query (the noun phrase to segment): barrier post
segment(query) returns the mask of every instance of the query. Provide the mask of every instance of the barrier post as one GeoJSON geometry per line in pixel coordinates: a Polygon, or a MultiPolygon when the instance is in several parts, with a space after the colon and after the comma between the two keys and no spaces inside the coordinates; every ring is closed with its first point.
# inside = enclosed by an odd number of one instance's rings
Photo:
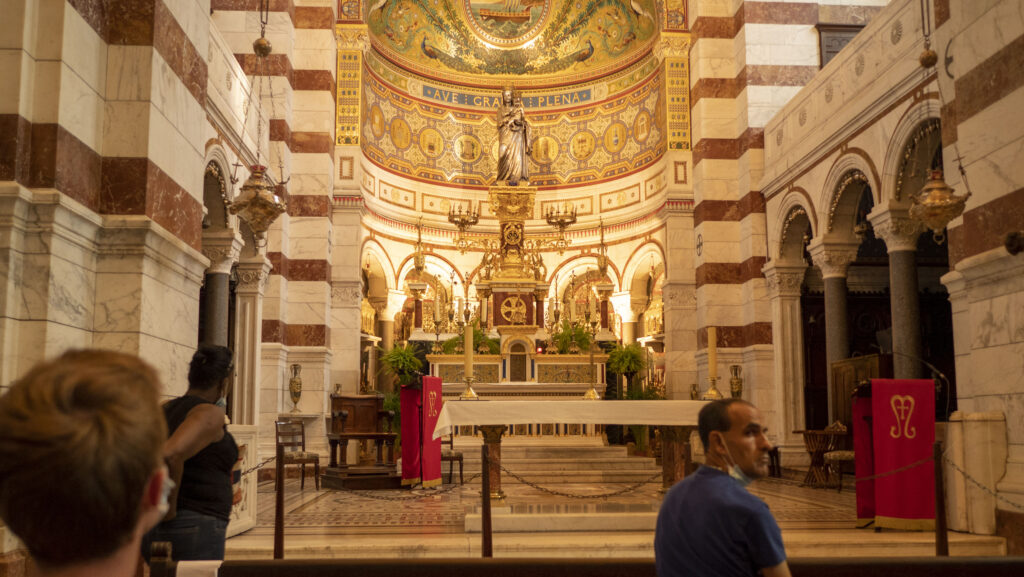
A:
{"type": "Polygon", "coordinates": [[[283,559],[284,533],[284,490],[285,478],[284,480],[285,469],[283,463],[283,446],[278,442],[276,449],[276,467],[275,504],[274,535],[274,544],[273,559],[283,559]]]}
{"type": "Polygon", "coordinates": [[[942,443],[937,440],[933,445],[933,451],[935,478],[935,522],[936,556],[944,557],[949,556],[949,550],[943,474],[942,443]]]}
{"type": "Polygon", "coordinates": [[[493,557],[492,542],[491,504],[490,483],[489,444],[485,443],[481,446],[482,468],[482,487],[481,494],[482,498],[481,517],[482,551],[482,557],[487,558],[493,557]]]}

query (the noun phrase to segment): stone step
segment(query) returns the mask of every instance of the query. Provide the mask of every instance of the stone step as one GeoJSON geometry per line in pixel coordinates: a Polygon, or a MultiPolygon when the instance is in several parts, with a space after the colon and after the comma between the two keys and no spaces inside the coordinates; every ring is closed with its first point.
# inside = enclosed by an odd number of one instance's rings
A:
{"type": "MultiPolygon", "coordinates": [[[[661,470],[654,459],[639,457],[631,459],[585,459],[563,460],[531,459],[508,459],[503,457],[501,463],[506,468],[515,471],[540,471],[549,470],[553,471],[588,470],[661,470]]],[[[465,464],[466,470],[479,471],[481,462],[466,460],[465,464]]]]}
{"type": "MultiPolygon", "coordinates": [[[[515,446],[507,447],[502,445],[501,452],[503,459],[522,459],[526,458],[543,459],[609,458],[629,458],[626,447],[544,447],[540,446],[534,447],[515,446]]],[[[481,455],[480,446],[472,446],[462,447],[456,445],[455,450],[463,453],[465,460],[479,460],[481,455]]]]}
{"type": "MultiPolygon", "coordinates": [[[[528,481],[542,486],[578,483],[583,484],[632,484],[641,482],[661,474],[660,469],[654,470],[624,470],[620,471],[610,470],[572,471],[517,471],[513,469],[508,469],[528,481]]],[[[510,474],[502,473],[502,485],[522,483],[510,474]]],[[[448,481],[448,467],[442,467],[442,480],[448,481]]],[[[477,476],[466,484],[477,485],[481,484],[481,479],[477,476]]],[[[479,471],[471,472],[467,470],[464,476],[468,478],[479,473],[479,471]]],[[[456,482],[458,478],[457,466],[454,474],[456,482]]],[[[659,477],[654,480],[660,483],[659,477]]]]}

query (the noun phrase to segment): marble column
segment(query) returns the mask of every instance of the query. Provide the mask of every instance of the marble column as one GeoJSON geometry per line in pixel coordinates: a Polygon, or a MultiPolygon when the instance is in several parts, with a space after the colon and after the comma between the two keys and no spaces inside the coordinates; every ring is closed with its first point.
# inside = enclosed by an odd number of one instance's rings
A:
{"type": "Polygon", "coordinates": [[[829,423],[834,418],[831,413],[834,402],[832,386],[831,363],[848,358],[850,353],[847,305],[847,271],[849,266],[856,258],[858,244],[852,243],[827,243],[816,239],[808,249],[814,264],[821,270],[824,284],[826,347],[829,423]]]}
{"type": "Polygon", "coordinates": [[[791,432],[805,428],[804,395],[805,376],[804,363],[804,337],[802,328],[801,291],[807,265],[803,262],[787,264],[773,261],[762,269],[765,275],[767,292],[771,302],[772,316],[775,391],[773,407],[760,407],[770,428],[776,431],[773,440],[776,445],[793,448],[793,452],[799,454],[803,446],[802,437],[791,432]]]}
{"type": "Polygon", "coordinates": [[[234,346],[236,374],[232,397],[232,407],[233,423],[241,425],[257,425],[260,412],[260,350],[262,338],[262,301],[267,279],[271,269],[271,264],[264,255],[261,254],[239,260],[236,271],[238,280],[236,288],[235,342],[234,346]]]}
{"type": "Polygon", "coordinates": [[[204,283],[203,332],[200,341],[206,344],[228,346],[228,328],[230,287],[230,275],[232,267],[237,260],[243,242],[240,235],[229,229],[222,229],[205,233],[202,240],[202,252],[211,262],[205,273],[204,283]]]}
{"type": "Polygon", "coordinates": [[[622,292],[613,293],[610,300],[616,314],[620,315],[622,331],[622,344],[625,345],[635,342],[635,328],[636,318],[631,305],[631,295],[629,291],[620,291],[622,292]]]}
{"type": "Polygon", "coordinates": [[[917,240],[923,228],[918,222],[910,219],[905,211],[886,209],[869,215],[876,236],[885,240],[889,257],[890,283],[890,301],[892,321],[893,363],[895,378],[918,378],[921,374],[922,349],[916,257],[917,240]]]}

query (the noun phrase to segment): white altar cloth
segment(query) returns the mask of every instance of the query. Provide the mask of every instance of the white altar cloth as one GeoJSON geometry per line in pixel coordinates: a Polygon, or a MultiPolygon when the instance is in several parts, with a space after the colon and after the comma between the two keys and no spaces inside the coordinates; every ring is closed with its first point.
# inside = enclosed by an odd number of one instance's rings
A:
{"type": "Polygon", "coordinates": [[[443,404],[433,435],[434,440],[450,434],[455,426],[468,425],[490,425],[564,423],[640,425],[696,426],[698,413],[708,401],[676,400],[661,400],[645,401],[633,400],[611,401],[576,400],[515,401],[511,400],[494,401],[482,400],[450,400],[443,404]]]}

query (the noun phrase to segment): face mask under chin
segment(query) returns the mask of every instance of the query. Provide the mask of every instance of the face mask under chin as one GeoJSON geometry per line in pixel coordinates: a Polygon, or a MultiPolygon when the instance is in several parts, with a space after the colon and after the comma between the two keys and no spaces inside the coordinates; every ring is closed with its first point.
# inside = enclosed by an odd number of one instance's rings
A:
{"type": "Polygon", "coordinates": [[[728,459],[727,468],[728,466],[727,474],[728,473],[730,477],[737,481],[741,487],[747,487],[753,480],[743,472],[733,459],[727,445],[723,439],[723,447],[725,448],[728,459]]]}

